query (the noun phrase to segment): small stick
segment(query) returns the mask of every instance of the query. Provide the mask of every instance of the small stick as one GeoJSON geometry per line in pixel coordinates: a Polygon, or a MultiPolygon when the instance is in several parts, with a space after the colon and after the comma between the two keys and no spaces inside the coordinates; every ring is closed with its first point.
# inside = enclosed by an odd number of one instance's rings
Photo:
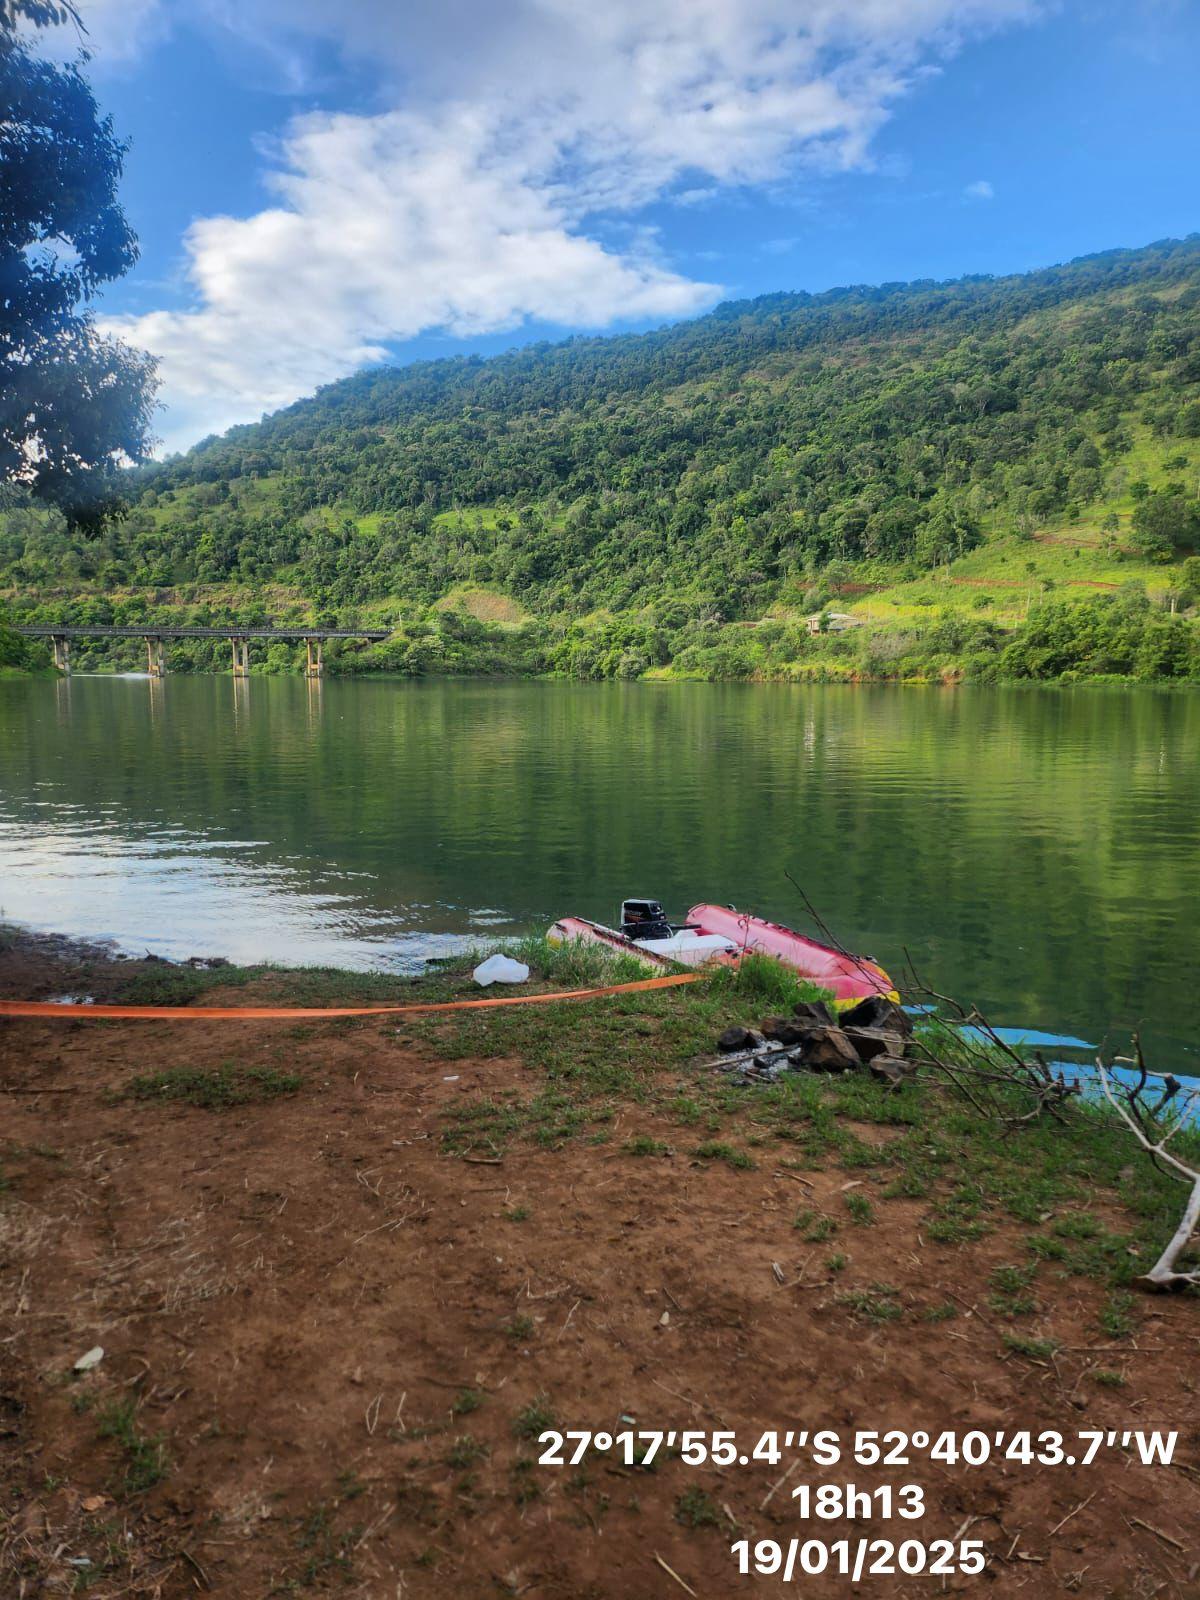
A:
{"type": "Polygon", "coordinates": [[[669,1394],[698,1410],[707,1413],[724,1424],[725,1418],[714,1409],[671,1389],[657,1379],[651,1378],[651,1382],[669,1394]]]}
{"type": "Polygon", "coordinates": [[[802,1458],[798,1457],[785,1472],[770,1488],[760,1505],[760,1511],[764,1510],[778,1490],[798,1468],[801,1464],[802,1458]]]}
{"type": "Polygon", "coordinates": [[[655,1553],[655,1560],[686,1592],[697,1600],[696,1593],[663,1559],[659,1554],[655,1553]]]}
{"type": "Polygon", "coordinates": [[[1047,1537],[1050,1538],[1057,1534],[1063,1526],[1080,1511],[1085,1508],[1095,1498],[1097,1491],[1093,1491],[1092,1495],[1078,1504],[1051,1529],[1047,1537]]]}
{"type": "Polygon", "coordinates": [[[206,1588],[211,1589],[211,1583],[205,1571],[195,1557],[191,1555],[189,1551],[181,1547],[179,1553],[195,1570],[203,1582],[206,1588]]]}
{"type": "Polygon", "coordinates": [[[1144,1529],[1179,1551],[1184,1553],[1186,1546],[1158,1528],[1139,1518],[1134,1517],[1127,1519],[1131,1526],[1136,1526],[1144,1529]]]}

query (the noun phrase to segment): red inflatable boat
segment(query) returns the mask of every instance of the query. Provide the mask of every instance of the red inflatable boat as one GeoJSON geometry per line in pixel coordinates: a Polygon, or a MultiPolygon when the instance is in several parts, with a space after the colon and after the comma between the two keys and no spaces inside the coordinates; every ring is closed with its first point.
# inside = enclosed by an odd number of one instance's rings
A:
{"type": "Polygon", "coordinates": [[[869,959],[834,950],[785,927],[728,907],[698,904],[689,910],[686,923],[700,933],[724,936],[741,953],[752,952],[773,956],[805,978],[832,992],[840,1007],[850,1006],[875,995],[898,1001],[899,997],[887,972],[869,959]]]}
{"type": "Polygon", "coordinates": [[[746,952],[773,956],[811,982],[832,993],[838,1009],[847,1009],[870,997],[880,996],[896,1001],[900,999],[888,974],[875,962],[822,945],[786,927],[727,907],[705,904],[693,905],[683,926],[669,924],[657,900],[626,900],[622,905],[619,929],[578,917],[563,917],[546,934],[552,944],[575,939],[601,944],[615,952],[631,955],[652,970],[671,971],[678,965],[697,966],[713,961],[735,964],[746,952]]]}

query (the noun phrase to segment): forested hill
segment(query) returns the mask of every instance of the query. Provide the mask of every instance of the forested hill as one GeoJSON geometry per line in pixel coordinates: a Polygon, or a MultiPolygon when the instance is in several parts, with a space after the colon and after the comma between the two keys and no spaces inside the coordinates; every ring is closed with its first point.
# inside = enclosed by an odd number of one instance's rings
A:
{"type": "Polygon", "coordinates": [[[1200,545],[1200,235],[1021,275],[763,296],[657,332],[527,347],[489,360],[468,358],[365,371],[252,426],[240,427],[136,478],[131,515],[96,542],[80,539],[38,513],[9,511],[0,532],[0,584],[25,595],[69,583],[89,590],[276,585],[318,608],[412,615],[464,586],[486,589],[541,617],[657,611],[730,623],[864,576],[914,582],[979,548],[1073,528],[1112,558],[1171,565],[1200,545]]]}

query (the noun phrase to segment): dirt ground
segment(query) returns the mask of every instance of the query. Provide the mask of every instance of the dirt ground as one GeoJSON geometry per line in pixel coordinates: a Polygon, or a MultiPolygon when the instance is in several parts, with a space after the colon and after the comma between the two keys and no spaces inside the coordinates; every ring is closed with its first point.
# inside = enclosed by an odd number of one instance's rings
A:
{"type": "MultiPolygon", "coordinates": [[[[901,1323],[855,1318],[825,1256],[793,1226],[798,1206],[842,1205],[844,1170],[787,1171],[766,1157],[751,1171],[694,1159],[674,1129],[634,1104],[620,1114],[613,1138],[463,1161],[440,1138],[447,1118],[477,1097],[531,1084],[517,1059],[447,1063],[377,1018],[361,1026],[0,1021],[0,1483],[4,1493],[0,1593],[258,1598],[327,1592],[376,1598],[513,1595],[717,1600],[725,1595],[1200,1595],[1200,1457],[1196,1387],[1200,1310],[1195,1299],[1146,1297],[1136,1337],[1115,1342],[1098,1328],[1099,1285],[1073,1279],[1054,1308],[1058,1352],[1041,1360],[1008,1349],[987,1299],[988,1272],[1014,1255],[1004,1228],[966,1245],[922,1238],[919,1205],[889,1201],[885,1225],[855,1230],[852,1282],[888,1281],[911,1311],[901,1323]],[[733,1429],[745,1454],[766,1429],[1181,1429],[1174,1465],[1145,1466],[1118,1447],[1085,1468],[1023,1464],[799,1467],[795,1450],[776,1462],[690,1467],[675,1453],[643,1469],[591,1454],[579,1468],[538,1465],[532,1434],[549,1418],[566,1429],[733,1429]],[[984,1576],[805,1579],[737,1574],[735,1540],[877,1538],[982,1538],[989,1561],[984,1576]],[[172,1065],[215,1066],[233,1057],[302,1075],[298,1093],[221,1109],[122,1098],[131,1076],[172,1065]],[[802,1522],[790,1491],[800,1483],[922,1484],[928,1509],[923,1522],[802,1522]],[[641,1134],[675,1148],[639,1159],[622,1146],[641,1134]],[[104,1359],[80,1376],[72,1364],[98,1344],[104,1359]]],[[[0,996],[40,999],[69,989],[74,975],[62,949],[29,946],[0,951],[0,996]]]]}

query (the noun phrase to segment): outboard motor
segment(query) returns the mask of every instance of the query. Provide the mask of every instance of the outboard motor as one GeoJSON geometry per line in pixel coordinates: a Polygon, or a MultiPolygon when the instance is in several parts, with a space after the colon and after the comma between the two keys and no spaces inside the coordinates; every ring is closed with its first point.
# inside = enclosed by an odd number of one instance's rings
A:
{"type": "Polygon", "coordinates": [[[660,903],[650,899],[627,899],[621,905],[621,932],[625,937],[636,940],[671,938],[674,931],[668,923],[660,903]]]}

